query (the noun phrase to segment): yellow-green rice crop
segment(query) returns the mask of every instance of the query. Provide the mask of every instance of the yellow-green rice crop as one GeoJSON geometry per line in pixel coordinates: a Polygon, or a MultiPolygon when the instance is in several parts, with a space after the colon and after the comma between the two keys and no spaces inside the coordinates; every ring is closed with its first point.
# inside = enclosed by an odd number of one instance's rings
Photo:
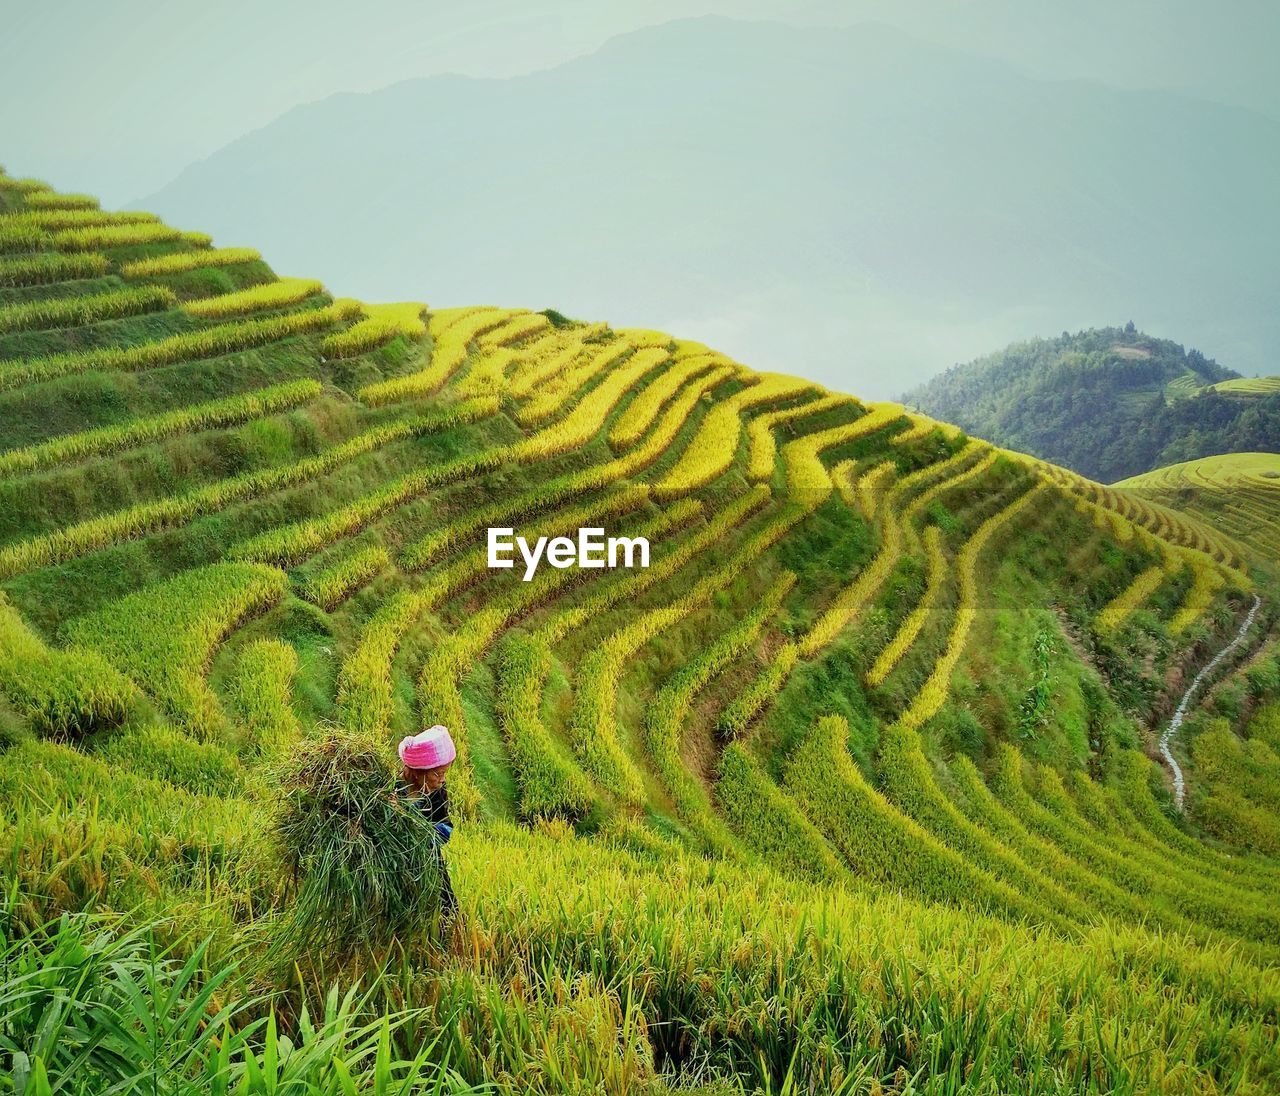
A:
{"type": "Polygon", "coordinates": [[[400,400],[430,395],[461,367],[465,361],[472,342],[485,332],[497,327],[516,314],[512,311],[492,308],[445,310],[433,312],[428,317],[428,331],[433,341],[431,360],[426,369],[402,377],[398,377],[368,385],[358,391],[359,398],[370,405],[377,406],[400,400]]]}
{"type": "Polygon", "coordinates": [[[0,287],[19,287],[49,284],[68,280],[93,278],[106,273],[109,268],[109,262],[104,256],[92,253],[67,254],[53,253],[44,253],[35,255],[12,258],[0,258],[0,287]]]}
{"type": "Polygon", "coordinates": [[[47,182],[33,178],[25,178],[9,176],[0,169],[0,190],[4,190],[27,194],[27,200],[36,193],[48,192],[52,189],[47,182]]]}
{"type": "Polygon", "coordinates": [[[44,251],[53,246],[52,237],[32,224],[24,222],[17,222],[8,224],[0,224],[0,254],[44,251]]]}
{"type": "Polygon", "coordinates": [[[715,792],[725,817],[744,842],[782,874],[814,882],[838,881],[848,873],[821,833],[796,805],[793,799],[783,793],[746,749],[738,743],[730,743],[723,752],[715,792]]]}
{"type": "Polygon", "coordinates": [[[269,607],[284,595],[288,583],[282,571],[254,564],[220,563],[190,571],[121,599],[92,614],[75,620],[68,630],[69,639],[101,653],[112,664],[142,684],[174,717],[208,735],[222,727],[224,718],[204,676],[210,659],[224,635],[245,617],[269,607]]]}
{"type": "Polygon", "coordinates": [[[163,224],[151,222],[139,222],[72,228],[52,233],[52,243],[56,249],[66,251],[98,251],[156,243],[184,240],[191,242],[189,234],[163,224]]]}
{"type": "Polygon", "coordinates": [[[733,375],[735,367],[730,363],[719,365],[707,358],[683,362],[674,362],[642,389],[619,416],[610,430],[609,441],[615,451],[626,449],[635,444],[651,426],[661,411],[687,383],[697,379],[701,391],[708,392],[722,381],[733,375]]]}
{"type": "Polygon", "coordinates": [[[776,463],[777,445],[773,432],[774,426],[823,413],[845,405],[859,410],[861,405],[847,396],[827,394],[799,405],[765,412],[754,417],[750,422],[747,429],[749,450],[747,470],[748,478],[755,481],[767,480],[772,474],[776,463]]]}
{"type": "Polygon", "coordinates": [[[125,288],[98,294],[46,299],[0,306],[0,334],[22,331],[74,327],[171,308],[177,303],[173,292],[161,286],[125,288]]]}
{"type": "Polygon", "coordinates": [[[261,255],[256,249],[237,247],[238,248],[196,249],[138,259],[122,264],[120,268],[121,275],[127,278],[159,277],[199,269],[235,265],[261,261],[261,255]]]}
{"type": "Polygon", "coordinates": [[[426,305],[414,302],[382,304],[365,304],[361,306],[364,316],[345,331],[325,338],[321,343],[321,353],[327,358],[341,359],[359,355],[382,346],[398,335],[413,339],[424,337],[427,329],[423,316],[426,305]]]}
{"type": "Polygon", "coordinates": [[[1170,573],[1171,559],[1176,565],[1175,570],[1181,566],[1181,560],[1171,556],[1140,573],[1131,584],[1101,610],[1097,616],[1096,625],[1099,632],[1112,633],[1150,597],[1170,573]]]}
{"type": "Polygon", "coordinates": [[[130,347],[91,351],[75,351],[22,360],[0,361],[0,391],[70,374],[92,371],[138,371],[195,359],[213,357],[260,346],[286,338],[313,332],[349,319],[358,311],[358,304],[350,301],[339,301],[324,307],[263,319],[234,322],[183,333],[130,347]]]}
{"type": "Polygon", "coordinates": [[[1038,922],[1045,919],[1044,911],[1013,889],[939,842],[931,833],[899,811],[869,784],[847,751],[848,726],[842,718],[832,716],[821,719],[788,759],[784,786],[859,876],[938,902],[995,911],[1007,917],[1038,922]]]}
{"type": "Polygon", "coordinates": [[[243,745],[268,757],[278,756],[302,737],[302,727],[292,707],[292,685],[300,665],[295,649],[279,639],[262,639],[247,645],[240,654],[229,692],[233,716],[243,735],[243,745]]]}
{"type": "MultiPolygon", "coordinates": [[[[629,367],[635,362],[635,358],[626,358],[635,348],[626,340],[616,336],[597,347],[592,347],[582,364],[576,365],[549,379],[534,390],[527,402],[517,410],[516,419],[524,426],[534,426],[545,422],[565,407],[581,387],[626,359],[629,367]]],[[[668,356],[663,352],[650,349],[647,360],[656,366],[668,356]]]]}
{"type": "Polygon", "coordinates": [[[390,565],[390,555],[383,545],[370,545],[345,555],[329,566],[310,573],[297,581],[296,587],[300,596],[330,612],[354,592],[390,565]]]}
{"type": "Polygon", "coordinates": [[[492,412],[492,403],[473,401],[423,416],[373,428],[314,457],[284,467],[240,474],[182,494],[136,505],[0,548],[0,576],[10,577],[36,566],[44,566],[68,560],[111,544],[129,540],[179,524],[236,502],[309,481],[355,458],[387,444],[424,433],[448,428],[492,412]]]}
{"type": "Polygon", "coordinates": [[[524,635],[512,635],[504,642],[499,659],[500,690],[496,706],[497,716],[514,763],[519,790],[519,814],[526,819],[565,817],[571,819],[585,816],[593,800],[591,784],[572,757],[554,738],[542,720],[541,705],[543,685],[550,671],[552,652],[548,645],[524,635]]]}
{"type": "Polygon", "coordinates": [[[735,457],[743,427],[741,414],[750,409],[793,399],[818,387],[811,383],[780,374],[760,374],[756,382],[728,399],[715,404],[704,418],[680,460],[655,486],[659,497],[673,497],[693,490],[710,482],[729,468],[735,457]]]}
{"type": "Polygon", "coordinates": [[[926,529],[925,536],[927,566],[925,591],[920,601],[903,622],[888,645],[882,650],[866,675],[867,684],[874,686],[881,684],[913,644],[937,603],[947,572],[947,564],[940,528],[931,525],[926,529]]]}
{"type": "Polygon", "coordinates": [[[989,540],[1012,520],[1015,515],[1034,500],[1044,487],[1038,484],[1022,494],[1010,504],[984,520],[962,547],[956,557],[957,584],[959,591],[959,605],[947,641],[947,647],[924,684],[900,718],[906,727],[917,727],[937,713],[945,702],[950,689],[951,676],[958,662],[977,612],[978,595],[976,569],[978,558],[989,540]]]}
{"type": "Polygon", "coordinates": [[[683,736],[696,694],[754,643],[764,625],[777,610],[783,598],[794,587],[795,575],[785,571],[740,621],[702,649],[665,682],[655,695],[645,713],[645,740],[650,755],[665,786],[683,817],[695,826],[704,839],[721,849],[727,845],[722,823],[712,813],[707,793],[687,769],[682,753],[683,736]]]}
{"type": "Polygon", "coordinates": [[[250,312],[266,311],[285,308],[298,304],[310,297],[323,292],[323,284],[316,279],[286,278],[265,283],[234,292],[187,302],[182,306],[186,312],[203,319],[219,319],[250,312]]]}
{"type": "Polygon", "coordinates": [[[33,225],[47,232],[55,232],[83,228],[100,228],[129,225],[156,224],[159,220],[154,214],[138,211],[105,211],[95,208],[30,208],[16,213],[0,214],[0,225],[24,223],[33,225]]]}
{"type": "Polygon", "coordinates": [[[799,646],[793,642],[785,642],[764,669],[728,704],[717,721],[717,729],[725,738],[732,739],[743,734],[764,707],[780,690],[797,663],[800,655],[799,646]]]}
{"type": "Polygon", "coordinates": [[[51,648],[28,627],[0,593],[0,693],[41,732],[50,734],[79,736],[120,723],[140,696],[135,686],[93,649],[51,648]]]}
{"type": "Polygon", "coordinates": [[[566,370],[570,368],[578,357],[586,351],[587,347],[610,335],[607,324],[588,325],[577,325],[560,330],[555,337],[544,341],[536,351],[519,361],[513,376],[509,379],[508,390],[511,396],[523,400],[545,383],[554,381],[566,370]]]}
{"type": "Polygon", "coordinates": [[[280,412],[303,404],[321,394],[322,386],[318,381],[304,379],[144,418],[136,418],[125,423],[62,436],[36,445],[0,453],[0,476],[23,473],[122,450],[181,433],[229,426],[280,412]]]}
{"type": "Polygon", "coordinates": [[[26,207],[33,210],[56,209],[99,209],[99,200],[91,195],[70,193],[58,193],[51,191],[38,191],[28,194],[25,200],[26,207]]]}
{"type": "Polygon", "coordinates": [[[1182,604],[1171,619],[1168,628],[1171,635],[1179,635],[1203,615],[1226,582],[1221,569],[1201,553],[1189,553],[1188,562],[1192,568],[1193,581],[1182,604]]]}

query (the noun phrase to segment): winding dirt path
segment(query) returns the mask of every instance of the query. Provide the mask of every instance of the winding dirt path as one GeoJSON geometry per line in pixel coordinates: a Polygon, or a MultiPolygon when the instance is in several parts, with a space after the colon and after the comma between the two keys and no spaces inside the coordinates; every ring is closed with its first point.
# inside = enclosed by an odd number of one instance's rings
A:
{"type": "Polygon", "coordinates": [[[1185,786],[1184,775],[1170,748],[1171,738],[1181,727],[1195,694],[1199,687],[1220,662],[1243,643],[1255,620],[1262,602],[1260,596],[1255,593],[1253,604],[1234,638],[1200,670],[1184,693],[1172,717],[1159,739],[1159,750],[1173,776],[1175,802],[1179,810],[1183,809],[1185,786]]]}

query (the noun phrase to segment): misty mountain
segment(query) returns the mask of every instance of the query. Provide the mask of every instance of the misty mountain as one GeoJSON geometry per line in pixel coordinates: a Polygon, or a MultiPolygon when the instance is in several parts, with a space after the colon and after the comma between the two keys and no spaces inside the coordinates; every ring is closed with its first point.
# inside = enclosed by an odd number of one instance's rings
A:
{"type": "Polygon", "coordinates": [[[760,368],[787,366],[838,387],[874,396],[898,392],[948,364],[1025,335],[1133,317],[1149,330],[1179,334],[1249,372],[1270,372],[1280,344],[1277,194],[1280,190],[1280,124],[1260,114],[1168,92],[1123,91],[1097,83],[1033,79],[1002,62],[930,46],[888,27],[808,28],[707,18],[667,24],[614,39],[597,52],[546,71],[508,79],[433,76],[366,94],[340,94],[294,110],[222,149],[139,203],[178,223],[211,228],[224,245],[253,240],[281,272],[317,272],[336,291],[375,300],[416,295],[435,304],[498,301],[681,331],[713,343],[760,368]]]}

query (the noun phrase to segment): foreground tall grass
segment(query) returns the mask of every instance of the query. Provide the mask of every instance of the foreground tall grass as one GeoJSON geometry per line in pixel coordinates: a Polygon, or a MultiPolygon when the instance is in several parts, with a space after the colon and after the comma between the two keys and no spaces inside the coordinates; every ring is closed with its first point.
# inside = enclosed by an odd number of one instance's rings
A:
{"type": "Polygon", "coordinates": [[[439,1045],[419,1042],[404,1053],[406,1027],[418,1018],[412,1013],[374,1015],[370,996],[355,989],[328,992],[311,1008],[283,1017],[264,993],[246,993],[236,962],[210,963],[207,941],[193,947],[163,943],[175,927],[82,915],[62,918],[29,934],[15,936],[0,928],[0,1051],[4,1060],[0,1091],[28,1096],[104,1096],[107,1092],[140,1096],[270,1096],[287,1093],[333,1096],[364,1092],[425,1096],[476,1092],[440,1062],[439,1045]]]}

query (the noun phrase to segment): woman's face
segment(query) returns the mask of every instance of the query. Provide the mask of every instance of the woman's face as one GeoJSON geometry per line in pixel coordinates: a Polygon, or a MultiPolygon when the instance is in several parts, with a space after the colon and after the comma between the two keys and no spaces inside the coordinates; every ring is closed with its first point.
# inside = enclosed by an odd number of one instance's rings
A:
{"type": "Polygon", "coordinates": [[[432,769],[416,769],[404,766],[404,778],[407,782],[420,789],[429,792],[433,792],[443,786],[450,766],[446,764],[432,769]]]}

